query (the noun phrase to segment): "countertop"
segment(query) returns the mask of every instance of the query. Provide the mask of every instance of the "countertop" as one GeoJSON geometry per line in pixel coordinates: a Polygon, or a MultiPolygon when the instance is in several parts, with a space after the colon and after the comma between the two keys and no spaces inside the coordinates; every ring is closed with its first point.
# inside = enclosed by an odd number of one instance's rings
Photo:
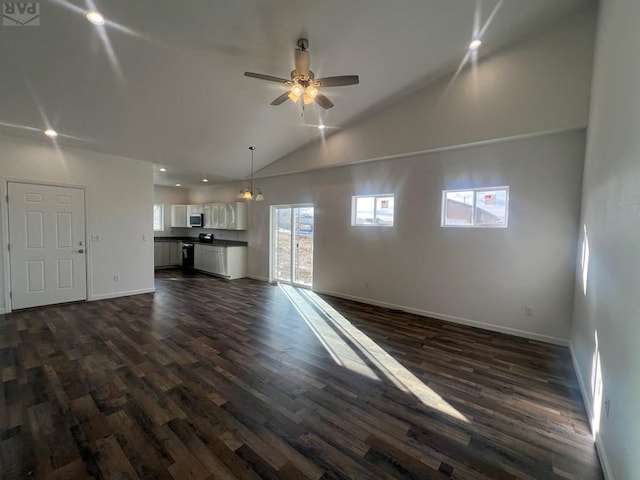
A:
{"type": "Polygon", "coordinates": [[[219,246],[229,247],[236,246],[247,246],[248,242],[244,241],[217,239],[212,242],[200,242],[197,237],[154,237],[154,242],[171,242],[176,241],[187,242],[197,244],[219,246]]]}

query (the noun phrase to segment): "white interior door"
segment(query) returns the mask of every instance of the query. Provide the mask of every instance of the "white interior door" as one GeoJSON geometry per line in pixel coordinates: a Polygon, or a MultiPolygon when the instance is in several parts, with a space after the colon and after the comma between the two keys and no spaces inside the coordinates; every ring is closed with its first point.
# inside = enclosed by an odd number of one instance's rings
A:
{"type": "Polygon", "coordinates": [[[17,309],[86,299],[85,216],[84,189],[27,184],[8,182],[8,194],[10,265],[12,309],[17,309]]]}

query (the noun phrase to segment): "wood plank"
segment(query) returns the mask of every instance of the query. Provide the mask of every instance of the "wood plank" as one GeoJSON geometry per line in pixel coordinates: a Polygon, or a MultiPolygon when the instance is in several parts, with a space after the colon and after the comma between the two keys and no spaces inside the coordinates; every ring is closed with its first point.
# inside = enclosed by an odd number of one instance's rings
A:
{"type": "Polygon", "coordinates": [[[26,310],[0,316],[0,467],[3,479],[137,478],[219,480],[293,479],[298,480],[454,478],[458,480],[563,479],[604,480],[567,348],[481,330],[299,290],[296,298],[314,318],[305,318],[279,287],[247,279],[230,282],[208,276],[187,276],[178,270],[156,271],[156,293],[26,310]]]}

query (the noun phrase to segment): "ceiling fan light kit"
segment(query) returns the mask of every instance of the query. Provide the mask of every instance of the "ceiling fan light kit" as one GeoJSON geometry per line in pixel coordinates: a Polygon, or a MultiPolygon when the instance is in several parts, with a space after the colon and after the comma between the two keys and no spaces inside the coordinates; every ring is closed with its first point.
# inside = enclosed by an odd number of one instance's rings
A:
{"type": "Polygon", "coordinates": [[[285,92],[274,100],[270,105],[279,105],[283,103],[288,99],[295,103],[302,97],[303,105],[315,103],[326,110],[334,106],[331,100],[320,92],[319,88],[355,85],[359,83],[359,77],[355,75],[338,76],[315,79],[315,75],[310,69],[310,56],[308,51],[309,41],[304,38],[300,38],[297,43],[298,48],[295,51],[295,67],[290,76],[290,80],[283,78],[251,72],[244,72],[245,76],[273,82],[281,83],[289,87],[289,91],[285,92]]]}

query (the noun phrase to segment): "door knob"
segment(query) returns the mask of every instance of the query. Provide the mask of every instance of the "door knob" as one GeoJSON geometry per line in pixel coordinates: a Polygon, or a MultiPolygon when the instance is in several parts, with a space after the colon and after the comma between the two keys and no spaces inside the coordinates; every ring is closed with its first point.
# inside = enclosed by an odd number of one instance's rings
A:
{"type": "Polygon", "coordinates": [[[78,244],[78,245],[82,246],[83,245],[83,241],[79,241],[78,244]]]}
{"type": "Polygon", "coordinates": [[[80,249],[79,248],[78,253],[84,253],[84,249],[80,249]]]}

